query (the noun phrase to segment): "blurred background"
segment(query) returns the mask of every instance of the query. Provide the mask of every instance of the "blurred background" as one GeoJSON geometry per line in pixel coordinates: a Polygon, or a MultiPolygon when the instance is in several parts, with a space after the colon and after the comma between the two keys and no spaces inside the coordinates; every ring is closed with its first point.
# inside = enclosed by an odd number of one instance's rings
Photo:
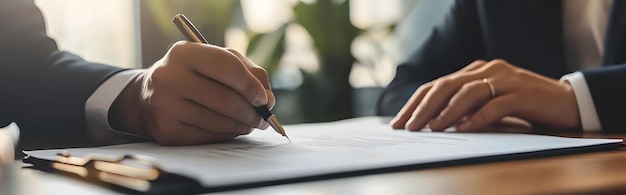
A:
{"type": "Polygon", "coordinates": [[[283,123],[288,124],[329,121],[375,114],[375,106],[379,95],[395,74],[395,67],[406,59],[430,33],[433,27],[443,20],[445,11],[449,8],[451,0],[234,0],[194,0],[182,1],[160,0],[59,0],[53,1],[35,0],[45,17],[49,35],[55,39],[61,49],[76,53],[88,60],[129,68],[149,67],[164,54],[172,43],[184,38],[170,20],[175,14],[182,13],[189,18],[212,44],[236,49],[250,58],[268,71],[277,101],[274,112],[283,123]]]}

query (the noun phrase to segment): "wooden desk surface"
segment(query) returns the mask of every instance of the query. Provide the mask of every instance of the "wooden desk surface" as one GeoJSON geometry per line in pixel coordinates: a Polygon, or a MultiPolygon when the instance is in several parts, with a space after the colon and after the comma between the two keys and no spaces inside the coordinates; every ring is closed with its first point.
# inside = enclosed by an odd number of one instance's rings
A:
{"type": "MultiPolygon", "coordinates": [[[[626,148],[618,150],[517,160],[454,166],[399,172],[351,177],[317,181],[296,183],[222,192],[217,194],[321,194],[626,194],[626,148]]],[[[13,188],[12,193],[25,190],[9,184],[23,184],[18,186],[31,186],[28,194],[48,194],[60,191],[64,193],[81,192],[91,192],[88,194],[110,194],[115,192],[79,181],[41,172],[33,173],[35,170],[20,170],[12,172],[18,176],[8,174],[8,178],[27,178],[22,181],[13,181],[7,180],[7,175],[3,174],[4,181],[0,178],[0,188],[7,187],[13,188]],[[42,193],[33,193],[31,184],[34,179],[40,181],[36,191],[42,193]],[[23,185],[26,181],[30,185],[23,185]]],[[[618,138],[626,139],[626,135],[561,135],[571,137],[618,138]]]]}

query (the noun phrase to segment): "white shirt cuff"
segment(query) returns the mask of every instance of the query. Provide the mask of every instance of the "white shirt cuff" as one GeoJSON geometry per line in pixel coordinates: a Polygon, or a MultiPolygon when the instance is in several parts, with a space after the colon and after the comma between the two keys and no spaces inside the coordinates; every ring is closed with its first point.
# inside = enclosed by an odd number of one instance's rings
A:
{"type": "Polygon", "coordinates": [[[574,91],[576,98],[579,110],[581,122],[582,127],[585,132],[600,132],[602,128],[596,110],[590,91],[583,74],[580,72],[575,72],[562,76],[560,80],[562,82],[567,81],[572,87],[574,91]]]}
{"type": "Polygon", "coordinates": [[[122,71],[112,76],[100,85],[91,96],[87,99],[85,108],[86,114],[86,122],[89,138],[95,141],[104,142],[112,142],[121,141],[121,135],[127,135],[136,136],[128,133],[114,130],[109,124],[108,115],[109,110],[113,102],[126,86],[138,75],[144,71],[143,69],[137,69],[131,70],[122,71]]]}

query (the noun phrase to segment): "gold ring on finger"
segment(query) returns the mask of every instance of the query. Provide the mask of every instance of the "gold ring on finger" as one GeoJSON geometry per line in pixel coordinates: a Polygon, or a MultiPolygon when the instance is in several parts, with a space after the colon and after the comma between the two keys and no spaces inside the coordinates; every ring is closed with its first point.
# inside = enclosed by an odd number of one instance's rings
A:
{"type": "Polygon", "coordinates": [[[493,85],[491,83],[488,78],[484,78],[483,77],[482,82],[487,85],[490,91],[490,98],[496,97],[495,96],[495,89],[493,85]]]}

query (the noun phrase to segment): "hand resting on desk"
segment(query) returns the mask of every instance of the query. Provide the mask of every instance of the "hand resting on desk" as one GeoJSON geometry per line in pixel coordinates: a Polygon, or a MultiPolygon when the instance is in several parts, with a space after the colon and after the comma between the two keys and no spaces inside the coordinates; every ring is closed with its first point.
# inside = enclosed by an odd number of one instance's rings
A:
{"type": "Polygon", "coordinates": [[[457,131],[476,131],[481,130],[506,116],[514,116],[530,122],[547,125],[552,127],[568,129],[577,129],[581,126],[579,113],[575,95],[571,86],[567,83],[548,78],[524,69],[514,66],[503,60],[484,61],[478,60],[458,71],[420,86],[391,122],[392,127],[397,129],[420,130],[427,125],[435,131],[440,131],[457,124],[457,131]]]}
{"type": "Polygon", "coordinates": [[[240,135],[248,134],[255,128],[266,129],[269,125],[254,111],[252,106],[259,106],[267,104],[270,108],[274,105],[275,99],[269,85],[269,80],[266,71],[234,50],[203,44],[181,41],[173,45],[161,60],[157,62],[134,80],[126,87],[112,105],[109,115],[111,124],[114,129],[128,132],[134,134],[153,137],[159,144],[170,145],[180,145],[199,144],[232,139],[240,135]]]}

